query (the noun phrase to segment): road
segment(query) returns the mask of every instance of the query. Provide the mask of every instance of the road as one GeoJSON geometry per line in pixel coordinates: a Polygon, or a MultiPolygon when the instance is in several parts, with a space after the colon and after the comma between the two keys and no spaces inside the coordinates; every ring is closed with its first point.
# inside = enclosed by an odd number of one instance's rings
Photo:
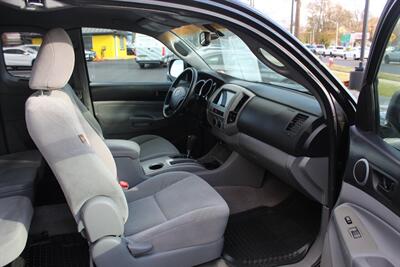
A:
{"type": "MultiPolygon", "coordinates": [[[[120,83],[129,82],[162,82],[167,81],[167,67],[149,66],[141,70],[139,66],[134,60],[130,59],[128,60],[111,60],[95,62],[89,62],[87,63],[90,81],[96,83],[115,83],[122,82],[120,83]]],[[[9,70],[10,74],[17,76],[30,78],[30,69],[25,68],[23,69],[21,68],[16,70],[9,70]]]]}
{"type": "MultiPolygon", "coordinates": [[[[400,75],[400,64],[398,63],[393,63],[387,64],[383,63],[381,67],[382,72],[390,73],[392,74],[396,74],[400,75]]],[[[353,68],[359,65],[359,61],[357,60],[346,60],[339,58],[334,58],[334,64],[341,65],[339,66],[353,67],[353,68]]],[[[328,63],[328,61],[329,57],[321,57],[321,59],[324,63],[328,63]]]]}
{"type": "Polygon", "coordinates": [[[141,70],[139,66],[134,60],[130,59],[128,60],[111,60],[95,62],[88,62],[88,66],[89,78],[91,82],[99,83],[116,82],[162,82],[167,81],[167,67],[155,67],[149,66],[141,70]]]}

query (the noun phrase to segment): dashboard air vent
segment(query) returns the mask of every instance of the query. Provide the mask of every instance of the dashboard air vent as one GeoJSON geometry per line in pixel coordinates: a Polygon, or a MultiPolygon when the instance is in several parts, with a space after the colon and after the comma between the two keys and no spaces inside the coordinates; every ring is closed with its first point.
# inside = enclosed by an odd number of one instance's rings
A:
{"type": "Polygon", "coordinates": [[[286,129],[286,131],[287,131],[292,134],[297,134],[303,125],[304,123],[308,118],[308,116],[300,113],[298,113],[291,121],[288,125],[286,129]]]}
{"type": "Polygon", "coordinates": [[[249,99],[249,96],[245,94],[244,93],[241,99],[236,106],[234,110],[235,112],[239,112],[240,110],[248,99],[249,99]]]}

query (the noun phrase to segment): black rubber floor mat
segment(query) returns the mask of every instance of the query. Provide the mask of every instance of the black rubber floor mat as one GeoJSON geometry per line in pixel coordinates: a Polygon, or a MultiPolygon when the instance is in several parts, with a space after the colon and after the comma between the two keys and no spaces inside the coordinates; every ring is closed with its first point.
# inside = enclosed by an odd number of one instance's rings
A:
{"type": "Polygon", "coordinates": [[[80,234],[76,233],[77,234],[67,234],[44,238],[30,237],[26,248],[20,257],[23,261],[25,267],[89,267],[89,249],[86,241],[80,234]]]}
{"type": "Polygon", "coordinates": [[[275,266],[293,263],[300,261],[305,255],[318,234],[320,223],[321,206],[298,193],[277,206],[272,208],[266,207],[261,207],[230,216],[225,234],[224,259],[229,262],[231,266],[275,266]]]}

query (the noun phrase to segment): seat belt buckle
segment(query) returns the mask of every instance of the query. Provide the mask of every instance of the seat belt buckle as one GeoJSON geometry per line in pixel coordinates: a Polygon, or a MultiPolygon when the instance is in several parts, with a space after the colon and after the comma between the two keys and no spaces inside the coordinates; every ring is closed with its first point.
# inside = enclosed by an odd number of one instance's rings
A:
{"type": "Polygon", "coordinates": [[[125,181],[121,181],[123,180],[119,181],[119,184],[123,190],[128,190],[129,188],[129,183],[125,181]]]}

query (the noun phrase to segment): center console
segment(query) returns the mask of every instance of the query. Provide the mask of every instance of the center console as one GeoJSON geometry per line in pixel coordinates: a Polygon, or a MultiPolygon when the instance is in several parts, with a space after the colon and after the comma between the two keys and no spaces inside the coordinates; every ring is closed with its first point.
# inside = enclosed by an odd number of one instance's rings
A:
{"type": "Polygon", "coordinates": [[[174,156],[166,156],[148,160],[141,162],[142,167],[145,175],[149,176],[153,176],[164,172],[177,171],[184,171],[194,173],[205,170],[205,168],[197,161],[193,159],[185,157],[184,155],[178,155],[174,156]]]}
{"type": "MultiPolygon", "coordinates": [[[[155,175],[167,172],[178,171],[184,171],[196,174],[212,184],[216,184],[216,181],[229,181],[228,185],[233,183],[235,175],[228,170],[232,169],[236,171],[235,167],[226,168],[236,164],[239,170],[248,169],[248,164],[235,154],[232,156],[229,149],[227,153],[220,153],[226,151],[219,146],[201,158],[197,160],[190,158],[185,155],[165,156],[144,161],[140,161],[140,147],[134,142],[126,140],[106,140],[107,145],[113,155],[116,165],[118,178],[129,183],[130,187],[132,187],[155,175]]],[[[214,92],[209,98],[206,112],[208,121],[212,127],[212,131],[218,136],[220,135],[231,136],[238,132],[237,121],[244,107],[255,95],[250,91],[242,87],[231,84],[225,84],[214,92]]],[[[191,137],[188,142],[188,149],[187,153],[189,156],[193,145],[195,138],[191,137]]]]}
{"type": "Polygon", "coordinates": [[[215,131],[219,132],[223,132],[224,134],[231,135],[237,132],[237,120],[243,108],[255,95],[250,91],[242,87],[236,85],[230,84],[225,84],[213,93],[209,100],[208,104],[207,113],[207,117],[208,121],[215,131]]]}
{"type": "Polygon", "coordinates": [[[131,187],[136,185],[154,175],[166,172],[175,171],[185,171],[193,173],[204,171],[205,167],[196,160],[189,158],[184,155],[180,155],[160,157],[144,161],[140,161],[139,157],[140,153],[140,148],[138,144],[129,140],[107,139],[105,141],[113,156],[116,166],[118,179],[127,182],[131,187]]]}

